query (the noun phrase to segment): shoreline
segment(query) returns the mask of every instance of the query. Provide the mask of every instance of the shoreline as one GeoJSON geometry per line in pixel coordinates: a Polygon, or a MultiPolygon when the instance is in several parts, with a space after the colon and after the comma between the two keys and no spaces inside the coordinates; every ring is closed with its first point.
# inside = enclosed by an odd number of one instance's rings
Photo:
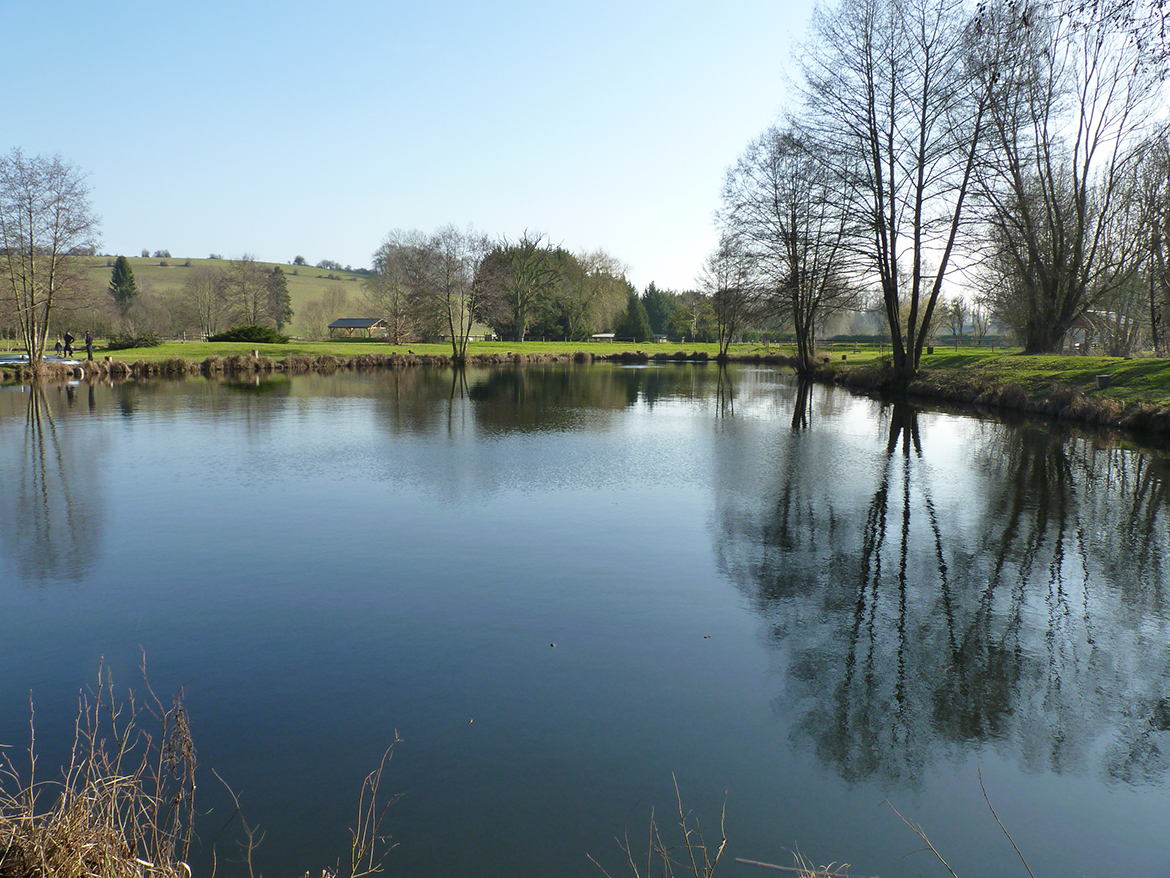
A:
{"type": "MultiPolygon", "coordinates": [[[[1160,394],[1141,395],[1137,400],[1127,400],[1082,388],[1072,381],[1044,380],[1046,373],[1038,372],[1035,377],[1036,388],[992,371],[969,367],[931,366],[909,381],[896,381],[888,369],[879,364],[843,368],[835,363],[818,367],[813,377],[817,380],[868,394],[938,403],[947,403],[1050,419],[1058,421],[1163,438],[1170,436],[1170,398],[1160,394]]],[[[1107,379],[1096,390],[1106,389],[1111,382],[1107,379]]]]}
{"type": "MultiPolygon", "coordinates": [[[[1096,385],[1086,386],[1086,372],[1056,368],[1070,358],[1052,358],[1048,369],[1044,359],[1010,354],[995,358],[973,353],[954,357],[926,357],[919,375],[908,381],[896,381],[886,363],[877,361],[850,364],[823,357],[809,379],[862,393],[889,398],[958,404],[1162,437],[1170,436],[1170,394],[1163,393],[1153,380],[1148,387],[1114,383],[1117,368],[1096,376],[1096,385]],[[1099,391],[1125,386],[1129,399],[1099,391]],[[1060,381],[1061,374],[1073,377],[1060,381]]],[[[38,374],[51,381],[120,381],[159,377],[214,376],[230,377],[398,369],[423,366],[452,368],[454,361],[450,355],[401,352],[341,356],[292,354],[277,360],[256,350],[249,354],[210,355],[199,361],[175,357],[159,360],[122,361],[108,356],[74,365],[44,364],[38,374]]],[[[720,360],[705,351],[648,352],[641,350],[599,354],[577,349],[571,352],[516,352],[468,354],[465,364],[478,367],[607,362],[627,364],[713,364],[720,360]]],[[[795,368],[796,358],[781,353],[734,353],[725,361],[795,368]]],[[[5,364],[4,373],[19,383],[34,380],[37,374],[26,366],[5,364]]],[[[1170,377],[1170,360],[1148,360],[1156,365],[1170,377]]]]}

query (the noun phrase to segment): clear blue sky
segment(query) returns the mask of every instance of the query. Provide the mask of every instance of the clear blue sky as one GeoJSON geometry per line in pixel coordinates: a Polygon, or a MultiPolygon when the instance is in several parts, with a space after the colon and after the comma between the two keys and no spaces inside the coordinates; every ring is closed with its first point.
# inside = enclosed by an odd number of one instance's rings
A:
{"type": "Polygon", "coordinates": [[[6,90],[0,149],[61,155],[89,173],[94,208],[102,217],[103,251],[130,255],[167,248],[176,257],[253,254],[261,260],[328,259],[363,267],[388,231],[397,228],[433,229],[448,222],[511,238],[531,229],[572,250],[603,248],[630,266],[630,278],[640,289],[653,280],[663,288],[690,288],[715,239],[712,220],[724,171],[784,107],[791,40],[804,32],[812,1],[649,2],[610,0],[569,5],[525,0],[411,2],[121,2],[3,1],[6,44],[6,90]]]}

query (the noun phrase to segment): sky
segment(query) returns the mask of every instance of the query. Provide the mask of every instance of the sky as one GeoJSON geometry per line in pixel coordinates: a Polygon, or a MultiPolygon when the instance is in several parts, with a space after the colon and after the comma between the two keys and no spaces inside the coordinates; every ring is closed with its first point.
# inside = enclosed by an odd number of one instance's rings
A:
{"type": "Polygon", "coordinates": [[[400,2],[124,2],[0,1],[5,30],[6,83],[0,150],[22,149],[26,156],[58,154],[88,174],[93,208],[101,217],[102,253],[132,255],[166,249],[176,258],[250,254],[262,261],[291,262],[296,255],[363,268],[391,230],[470,226],[493,237],[538,233],[573,252],[601,248],[629,266],[628,278],[639,288],[690,289],[717,240],[713,219],[725,170],[786,107],[791,50],[811,15],[812,0],[727,0],[721,2],[602,0],[571,5],[527,0],[400,2]]]}

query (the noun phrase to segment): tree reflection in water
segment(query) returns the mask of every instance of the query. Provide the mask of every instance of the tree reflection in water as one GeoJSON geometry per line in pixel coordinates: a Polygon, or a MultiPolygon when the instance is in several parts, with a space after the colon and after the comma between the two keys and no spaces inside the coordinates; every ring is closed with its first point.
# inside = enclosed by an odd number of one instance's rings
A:
{"type": "Polygon", "coordinates": [[[725,364],[721,362],[717,365],[718,373],[716,389],[716,416],[722,418],[733,418],[735,414],[735,401],[734,386],[725,364]]]}
{"type": "MultiPolygon", "coordinates": [[[[1,467],[4,503],[0,504],[0,539],[4,544],[4,555],[14,563],[21,580],[45,584],[55,581],[80,581],[87,574],[101,545],[100,487],[93,446],[80,447],[63,439],[64,429],[47,394],[58,391],[67,410],[61,415],[65,421],[80,414],[69,411],[76,403],[76,390],[72,386],[48,389],[37,383],[19,393],[5,393],[4,408],[15,417],[3,419],[11,426],[1,446],[6,459],[1,467]],[[17,436],[19,413],[15,411],[22,401],[25,405],[22,435],[17,436]]],[[[94,408],[91,392],[89,409],[94,408]]]]}
{"type": "Polygon", "coordinates": [[[812,380],[800,374],[797,378],[797,393],[793,409],[791,426],[794,431],[808,429],[812,421],[812,380]]]}
{"type": "MultiPolygon", "coordinates": [[[[933,762],[991,743],[1029,770],[1093,770],[1127,783],[1160,780],[1170,767],[1170,623],[1163,556],[1169,548],[1167,458],[1062,434],[1037,425],[980,424],[949,461],[928,459],[918,410],[903,402],[883,408],[884,448],[860,451],[812,423],[810,402],[797,389],[791,434],[770,448],[771,460],[754,462],[763,479],[740,480],[719,499],[719,562],[766,620],[787,680],[776,709],[793,720],[794,735],[848,781],[871,777],[915,786],[933,762]]],[[[727,454],[761,453],[739,447],[727,454]]]]}

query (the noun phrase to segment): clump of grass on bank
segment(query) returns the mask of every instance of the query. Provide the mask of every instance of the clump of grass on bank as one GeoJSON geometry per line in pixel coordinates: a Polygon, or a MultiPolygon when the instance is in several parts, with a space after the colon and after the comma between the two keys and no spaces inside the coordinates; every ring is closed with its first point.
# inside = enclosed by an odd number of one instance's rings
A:
{"type": "Polygon", "coordinates": [[[191,878],[186,862],[193,834],[195,753],[180,691],[168,708],[147,687],[148,699],[144,706],[131,701],[124,707],[114,703],[111,677],[99,669],[97,691],[82,695],[70,761],[59,780],[42,780],[37,776],[34,743],[30,743],[27,777],[19,771],[7,753],[0,764],[0,875],[4,878],[141,878],[145,874],[170,878],[191,878]],[[140,724],[147,717],[155,728],[155,735],[148,734],[140,724]]]}
{"type": "MultiPolygon", "coordinates": [[[[126,703],[117,702],[111,675],[99,666],[96,689],[81,694],[71,756],[58,779],[43,780],[37,772],[34,729],[29,743],[27,771],[18,770],[10,751],[0,751],[0,878],[194,878],[187,861],[195,835],[196,754],[181,689],[168,707],[156,696],[147,679],[144,657],[142,669],[146,700],[138,703],[131,692],[126,703]]],[[[363,781],[358,799],[357,825],[350,830],[348,861],[319,871],[320,878],[362,878],[381,872],[386,856],[394,846],[381,830],[386,813],[397,797],[379,801],[379,784],[399,739],[397,732],[377,767],[363,781]]],[[[247,876],[256,878],[251,857],[263,835],[240,814],[238,799],[225,782],[244,836],[240,845],[247,876]]]]}

